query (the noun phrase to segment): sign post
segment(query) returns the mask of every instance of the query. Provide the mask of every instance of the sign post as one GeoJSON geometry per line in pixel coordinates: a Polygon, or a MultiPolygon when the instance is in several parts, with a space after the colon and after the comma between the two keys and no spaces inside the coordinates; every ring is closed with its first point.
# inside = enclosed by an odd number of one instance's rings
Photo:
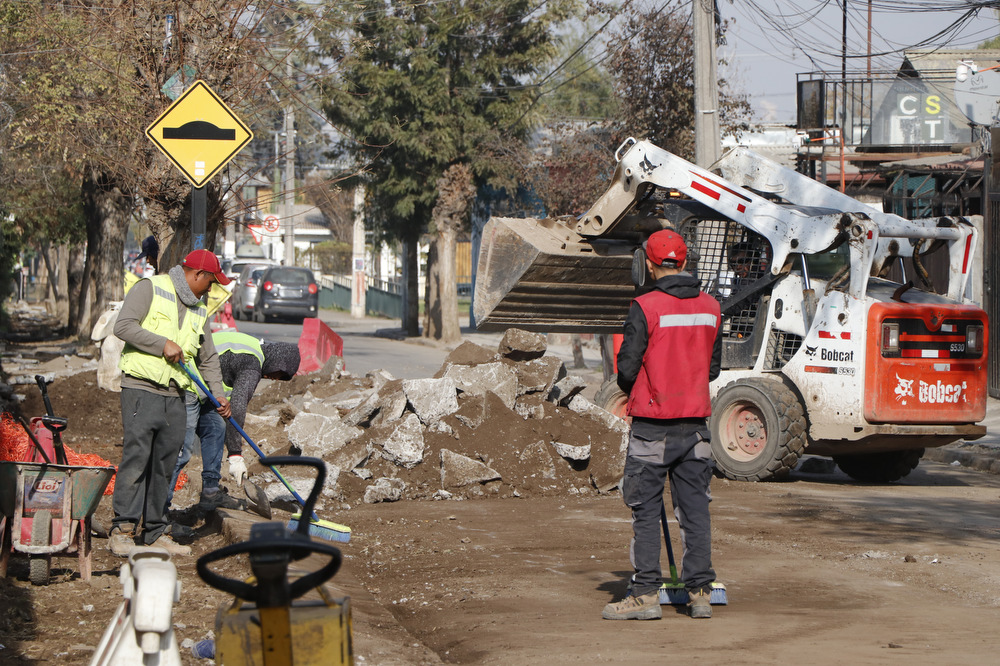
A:
{"type": "Polygon", "coordinates": [[[192,249],[202,249],[205,245],[207,206],[206,184],[253,139],[253,133],[203,80],[197,80],[146,129],[146,134],[158,149],[176,166],[192,185],[192,249]]]}

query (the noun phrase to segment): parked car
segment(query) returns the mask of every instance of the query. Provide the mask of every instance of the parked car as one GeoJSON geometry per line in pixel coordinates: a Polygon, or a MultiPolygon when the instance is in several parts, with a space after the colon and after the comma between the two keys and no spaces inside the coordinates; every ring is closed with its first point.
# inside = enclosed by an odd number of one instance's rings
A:
{"type": "Polygon", "coordinates": [[[249,258],[237,257],[231,260],[228,270],[224,269],[224,273],[234,281],[239,277],[244,269],[249,266],[259,267],[260,266],[266,267],[274,265],[278,265],[276,261],[264,258],[249,258]]]}
{"type": "Polygon", "coordinates": [[[261,277],[253,308],[253,320],[259,322],[265,322],[270,318],[285,317],[295,319],[300,322],[307,317],[316,317],[318,313],[318,296],[319,288],[311,270],[297,267],[272,266],[267,268],[261,277]]]}
{"type": "Polygon", "coordinates": [[[246,264],[232,283],[232,296],[230,301],[233,315],[237,320],[248,320],[252,319],[253,309],[260,280],[269,265],[253,263],[255,264],[246,264]]]}

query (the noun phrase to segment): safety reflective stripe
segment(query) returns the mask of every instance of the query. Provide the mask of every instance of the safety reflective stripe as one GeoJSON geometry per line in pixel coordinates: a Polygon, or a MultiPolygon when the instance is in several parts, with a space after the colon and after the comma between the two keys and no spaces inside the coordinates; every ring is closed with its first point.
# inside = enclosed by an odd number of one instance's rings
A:
{"type": "Polygon", "coordinates": [[[714,328],[717,326],[717,316],[707,313],[695,313],[693,314],[679,314],[661,315],[659,319],[659,326],[662,328],[681,327],[698,326],[708,326],[714,328]]]}
{"type": "Polygon", "coordinates": [[[229,351],[240,353],[250,353],[256,355],[260,355],[260,350],[244,343],[229,341],[227,341],[216,345],[216,348],[219,354],[229,351]]]}
{"type": "Polygon", "coordinates": [[[159,296],[168,300],[173,303],[176,303],[176,299],[175,294],[159,286],[154,286],[154,290],[155,294],[159,296]]]}

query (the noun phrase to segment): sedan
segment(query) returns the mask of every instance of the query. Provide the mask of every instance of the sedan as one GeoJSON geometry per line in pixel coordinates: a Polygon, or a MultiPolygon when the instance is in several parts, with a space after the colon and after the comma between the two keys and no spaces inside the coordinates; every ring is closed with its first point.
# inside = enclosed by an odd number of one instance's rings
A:
{"type": "Polygon", "coordinates": [[[271,318],[286,317],[300,321],[307,317],[316,317],[318,313],[318,295],[319,289],[312,272],[308,269],[295,267],[272,266],[267,268],[261,277],[253,309],[253,321],[264,322],[271,318]]]}
{"type": "Polygon", "coordinates": [[[233,281],[231,302],[233,314],[236,319],[251,319],[260,280],[269,265],[263,264],[247,264],[233,281]]]}

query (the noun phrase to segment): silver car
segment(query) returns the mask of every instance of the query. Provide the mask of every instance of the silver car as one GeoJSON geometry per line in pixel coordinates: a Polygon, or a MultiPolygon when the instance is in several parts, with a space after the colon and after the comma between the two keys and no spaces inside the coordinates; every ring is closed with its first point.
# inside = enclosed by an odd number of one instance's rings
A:
{"type": "Polygon", "coordinates": [[[244,263],[238,276],[234,280],[231,301],[233,316],[238,320],[252,320],[253,310],[260,279],[269,265],[260,263],[244,263]]]}

